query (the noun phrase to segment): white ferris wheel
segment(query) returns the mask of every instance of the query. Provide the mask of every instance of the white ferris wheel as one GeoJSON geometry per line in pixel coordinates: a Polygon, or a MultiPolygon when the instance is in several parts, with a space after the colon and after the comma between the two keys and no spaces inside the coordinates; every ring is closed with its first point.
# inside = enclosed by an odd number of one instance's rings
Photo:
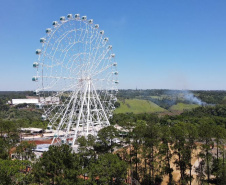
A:
{"type": "Polygon", "coordinates": [[[37,71],[35,76],[31,80],[37,83],[37,88],[34,92],[39,96],[39,103],[37,107],[44,110],[43,119],[49,121],[47,129],[54,131],[54,138],[51,144],[58,143],[67,143],[74,146],[78,137],[92,135],[96,136],[98,131],[102,128],[110,125],[109,120],[112,116],[116,99],[117,87],[118,82],[117,77],[118,73],[117,68],[117,64],[115,61],[115,55],[112,51],[112,46],[108,43],[109,39],[104,36],[104,31],[99,29],[99,24],[93,24],[93,19],[87,20],[86,16],[68,14],[67,17],[61,16],[59,22],[54,21],[51,28],[46,28],[46,36],[39,40],[42,45],[41,49],[35,50],[38,57],[37,61],[32,64],[37,71]]]}

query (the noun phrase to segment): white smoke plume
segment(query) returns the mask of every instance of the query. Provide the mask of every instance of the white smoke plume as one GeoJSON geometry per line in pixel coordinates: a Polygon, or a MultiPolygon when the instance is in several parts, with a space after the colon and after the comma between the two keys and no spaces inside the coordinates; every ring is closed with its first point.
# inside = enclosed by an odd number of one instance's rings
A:
{"type": "Polygon", "coordinates": [[[191,103],[201,105],[206,105],[206,103],[201,101],[199,98],[195,97],[193,93],[188,91],[183,91],[184,98],[185,100],[190,102],[191,103]]]}

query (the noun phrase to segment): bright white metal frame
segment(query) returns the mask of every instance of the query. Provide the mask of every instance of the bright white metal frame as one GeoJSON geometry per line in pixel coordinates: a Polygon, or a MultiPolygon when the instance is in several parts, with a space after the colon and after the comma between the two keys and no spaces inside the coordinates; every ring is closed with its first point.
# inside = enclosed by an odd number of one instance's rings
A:
{"type": "Polygon", "coordinates": [[[33,65],[37,71],[36,75],[31,79],[38,84],[36,92],[40,97],[44,97],[44,103],[39,107],[44,109],[44,113],[42,117],[49,120],[48,129],[51,129],[55,132],[52,144],[59,143],[68,143],[74,146],[78,137],[84,136],[86,137],[90,134],[96,136],[98,131],[104,127],[110,125],[109,120],[114,109],[114,104],[116,100],[117,86],[118,82],[117,77],[118,73],[117,68],[117,64],[115,61],[115,54],[112,53],[112,46],[108,44],[108,38],[104,36],[104,30],[99,31],[99,26],[93,24],[93,20],[86,20],[86,17],[78,18],[80,17],[77,13],[74,18],[69,14],[67,19],[61,17],[60,22],[53,21],[53,28],[46,31],[47,35],[45,38],[41,38],[42,48],[37,50],[38,60],[33,65]],[[59,102],[53,102],[54,97],[59,98],[59,102]],[[51,102],[46,100],[51,98],[51,102]]]}

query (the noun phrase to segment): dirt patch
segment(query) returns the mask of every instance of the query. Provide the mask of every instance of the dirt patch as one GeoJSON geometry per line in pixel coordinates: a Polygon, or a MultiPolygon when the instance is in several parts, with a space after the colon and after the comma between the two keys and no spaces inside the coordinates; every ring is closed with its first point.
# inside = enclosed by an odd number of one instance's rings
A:
{"type": "Polygon", "coordinates": [[[52,140],[53,139],[50,139],[46,140],[37,140],[29,141],[29,143],[35,143],[36,145],[43,144],[51,144],[52,140]]]}

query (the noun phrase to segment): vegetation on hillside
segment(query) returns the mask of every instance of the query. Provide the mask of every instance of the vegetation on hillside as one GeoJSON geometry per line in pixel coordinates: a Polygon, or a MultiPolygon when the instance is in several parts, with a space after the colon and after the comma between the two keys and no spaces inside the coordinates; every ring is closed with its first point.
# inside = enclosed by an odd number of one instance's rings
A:
{"type": "Polygon", "coordinates": [[[195,104],[191,104],[177,103],[177,104],[170,107],[169,110],[174,111],[174,110],[179,111],[189,110],[199,107],[199,105],[195,104]]]}
{"type": "Polygon", "coordinates": [[[115,113],[127,113],[132,112],[136,114],[141,113],[150,113],[161,112],[165,112],[166,110],[160,107],[154,103],[146,100],[134,99],[127,99],[119,101],[120,105],[115,111],[115,113]]]}

